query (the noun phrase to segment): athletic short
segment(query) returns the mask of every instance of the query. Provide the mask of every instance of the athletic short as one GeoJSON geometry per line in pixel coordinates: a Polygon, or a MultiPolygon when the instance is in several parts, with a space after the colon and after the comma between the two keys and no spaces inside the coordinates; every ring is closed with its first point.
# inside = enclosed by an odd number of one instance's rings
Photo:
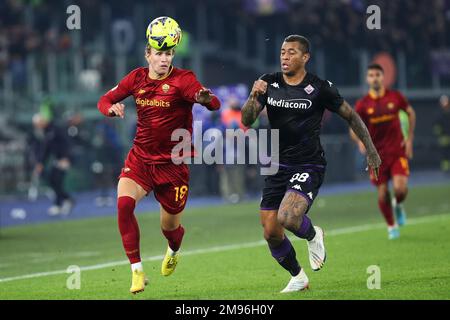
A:
{"type": "Polygon", "coordinates": [[[153,190],[156,199],[169,214],[178,214],[184,209],[188,197],[189,183],[189,169],[186,164],[176,165],[172,163],[156,164],[146,164],[136,156],[131,149],[126,159],[119,178],[126,177],[131,179],[140,185],[148,194],[153,190]]]}
{"type": "Polygon", "coordinates": [[[309,205],[308,211],[316,197],[323,182],[325,174],[325,166],[317,165],[300,165],[296,166],[280,166],[279,171],[274,175],[266,177],[260,208],[262,210],[278,210],[281,202],[286,192],[294,192],[300,195],[306,199],[309,205]]]}
{"type": "Polygon", "coordinates": [[[382,184],[386,184],[392,177],[398,175],[405,176],[409,176],[410,173],[409,168],[409,163],[407,157],[397,157],[399,158],[382,159],[382,163],[379,170],[379,175],[378,180],[375,180],[375,175],[374,177],[372,170],[370,173],[370,179],[373,185],[377,186],[382,184]]]}

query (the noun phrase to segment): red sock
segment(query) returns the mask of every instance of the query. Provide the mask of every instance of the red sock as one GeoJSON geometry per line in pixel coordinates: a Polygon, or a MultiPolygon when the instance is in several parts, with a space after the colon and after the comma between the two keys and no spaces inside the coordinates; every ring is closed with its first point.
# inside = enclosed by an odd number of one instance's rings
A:
{"type": "Polygon", "coordinates": [[[180,225],[177,229],[169,231],[165,230],[162,229],[162,232],[168,241],[169,243],[169,247],[174,251],[178,251],[181,245],[182,240],[185,232],[184,228],[180,225]]]}
{"type": "Polygon", "coordinates": [[[117,207],[118,205],[118,221],[119,229],[122,239],[123,246],[127,255],[129,259],[130,263],[136,263],[141,261],[140,257],[140,253],[139,244],[140,236],[139,227],[136,219],[134,213],[135,206],[136,200],[128,196],[123,196],[118,198],[117,207]]]}
{"type": "Polygon", "coordinates": [[[389,227],[390,226],[394,226],[395,223],[393,213],[392,207],[390,201],[383,201],[379,200],[378,203],[380,209],[389,227]]]}

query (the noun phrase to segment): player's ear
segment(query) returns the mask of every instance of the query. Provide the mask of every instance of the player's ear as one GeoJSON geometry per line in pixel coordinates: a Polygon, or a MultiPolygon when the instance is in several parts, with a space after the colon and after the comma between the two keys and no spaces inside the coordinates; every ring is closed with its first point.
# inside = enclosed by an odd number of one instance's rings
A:
{"type": "Polygon", "coordinates": [[[303,57],[303,62],[306,63],[308,62],[310,58],[310,54],[308,53],[304,53],[302,59],[303,57]]]}
{"type": "Polygon", "coordinates": [[[144,56],[148,63],[150,63],[150,60],[151,48],[147,46],[145,50],[144,56]]]}

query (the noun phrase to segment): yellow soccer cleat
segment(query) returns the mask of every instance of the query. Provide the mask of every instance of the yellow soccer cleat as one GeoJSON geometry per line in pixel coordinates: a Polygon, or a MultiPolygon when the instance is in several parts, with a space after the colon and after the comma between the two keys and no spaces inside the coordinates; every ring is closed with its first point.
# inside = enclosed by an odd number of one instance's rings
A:
{"type": "Polygon", "coordinates": [[[166,254],[163,260],[161,269],[161,273],[163,276],[167,276],[171,275],[174,271],[178,262],[179,258],[179,251],[175,252],[169,247],[167,248],[166,254]]]}
{"type": "Polygon", "coordinates": [[[148,283],[148,278],[147,280],[145,273],[142,271],[136,270],[132,272],[132,284],[130,290],[131,293],[135,294],[144,291],[145,287],[148,283]]]}

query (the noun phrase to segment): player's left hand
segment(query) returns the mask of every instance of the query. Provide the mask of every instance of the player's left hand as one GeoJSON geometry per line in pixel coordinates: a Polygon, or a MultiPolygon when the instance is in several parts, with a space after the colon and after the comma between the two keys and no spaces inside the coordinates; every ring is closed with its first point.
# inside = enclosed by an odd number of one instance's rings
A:
{"type": "Polygon", "coordinates": [[[378,153],[375,151],[376,152],[368,153],[367,158],[368,167],[370,168],[376,180],[378,180],[379,173],[379,169],[381,164],[381,159],[378,153]]]}
{"type": "Polygon", "coordinates": [[[410,139],[406,139],[403,144],[405,148],[405,152],[408,159],[412,159],[413,157],[413,141],[410,139]]]}
{"type": "Polygon", "coordinates": [[[195,98],[196,102],[202,104],[206,104],[210,103],[214,96],[214,95],[210,90],[206,88],[201,88],[203,89],[199,90],[195,96],[195,98]]]}
{"type": "Polygon", "coordinates": [[[68,158],[60,158],[56,163],[56,167],[61,170],[67,170],[70,166],[70,162],[68,158]]]}
{"type": "Polygon", "coordinates": [[[34,170],[33,171],[33,175],[38,176],[43,172],[44,167],[42,163],[37,163],[35,166],[34,170]]]}

